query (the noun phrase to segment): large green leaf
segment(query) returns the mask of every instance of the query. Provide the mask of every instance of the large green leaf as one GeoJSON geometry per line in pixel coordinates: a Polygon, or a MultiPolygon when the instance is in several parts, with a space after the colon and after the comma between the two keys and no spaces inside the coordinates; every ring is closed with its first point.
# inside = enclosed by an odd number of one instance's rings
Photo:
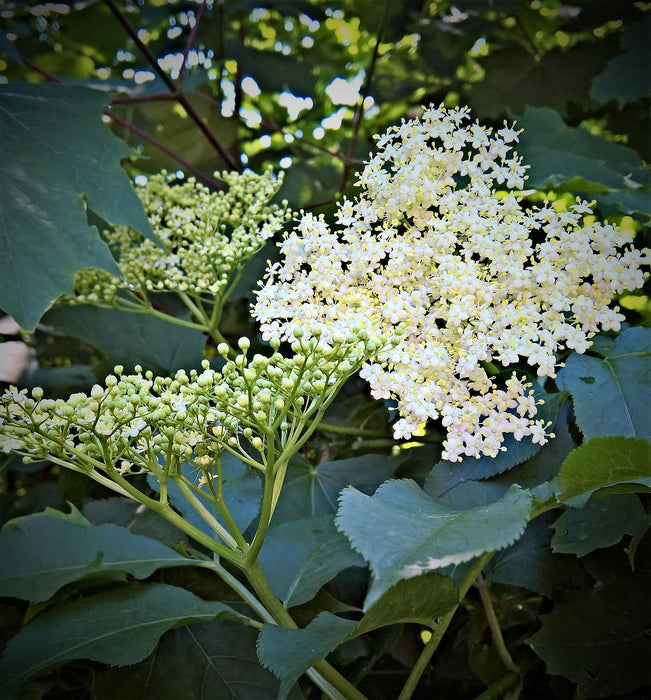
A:
{"type": "Polygon", "coordinates": [[[357,622],[340,618],[327,612],[322,612],[305,629],[289,629],[269,624],[263,626],[258,639],[258,656],[262,664],[282,680],[278,700],[286,698],[298,678],[313,665],[322,660],[341,643],[354,633],[357,622]]]}
{"type": "Polygon", "coordinates": [[[6,524],[0,533],[0,595],[20,598],[36,602],[45,600],[66,584],[92,574],[104,572],[124,571],[137,578],[145,578],[161,567],[190,565],[194,563],[154,540],[130,532],[124,528],[111,524],[93,526],[78,513],[68,515],[55,511],[49,511],[13,520],[6,524]]]}
{"type": "Polygon", "coordinates": [[[651,683],[651,672],[648,631],[651,626],[651,607],[648,602],[650,579],[648,538],[646,538],[645,555],[637,558],[641,562],[633,573],[624,553],[616,558],[611,551],[603,551],[603,558],[589,569],[599,583],[588,592],[565,596],[562,602],[557,602],[551,614],[541,616],[542,628],[527,641],[544,661],[550,674],[562,675],[578,684],[577,700],[590,698],[623,697],[645,684],[651,683]]]}
{"type": "Polygon", "coordinates": [[[344,569],[351,566],[365,566],[363,559],[352,550],[346,537],[335,528],[333,515],[325,515],[284,523],[269,530],[259,557],[260,563],[276,594],[287,607],[301,604],[313,598],[322,586],[344,569]]]}
{"type": "Polygon", "coordinates": [[[603,72],[594,79],[591,90],[591,96],[600,102],[604,103],[616,98],[620,104],[635,100],[648,94],[650,89],[649,79],[648,50],[648,43],[651,32],[651,16],[647,15],[643,21],[630,25],[625,32],[621,43],[626,52],[610,60],[603,72]]]}
{"type": "Polygon", "coordinates": [[[0,698],[7,699],[29,678],[43,669],[74,659],[88,659],[118,666],[137,663],[151,653],[161,635],[174,626],[194,622],[215,620],[220,617],[239,617],[232,609],[222,603],[205,601],[184,589],[162,584],[126,585],[116,590],[101,593],[54,608],[36,617],[18,632],[8,644],[0,661],[0,698]]]}
{"type": "Polygon", "coordinates": [[[101,240],[96,229],[87,224],[84,196],[90,208],[110,223],[132,226],[148,236],[152,235],[144,210],[118,161],[134,153],[102,124],[100,116],[107,99],[105,94],[87,88],[45,84],[11,84],[0,86],[0,130],[2,134],[2,156],[0,170],[0,305],[26,329],[32,330],[43,313],[60,294],[71,292],[75,275],[82,267],[98,267],[120,274],[108,248],[101,240]]]}
{"type": "Polygon", "coordinates": [[[285,481],[274,515],[274,523],[289,521],[336,512],[338,495],[344,487],[351,485],[361,492],[370,494],[384,481],[392,476],[395,471],[406,458],[402,456],[398,457],[371,454],[363,456],[327,462],[314,467],[306,460],[295,458],[288,469],[285,481]]]}
{"type": "Polygon", "coordinates": [[[595,491],[605,488],[612,492],[629,490],[628,485],[634,485],[642,491],[651,489],[651,445],[648,440],[622,437],[603,437],[590,440],[571,452],[563,464],[559,473],[559,483],[562,501],[573,499],[572,505],[583,505],[595,491]]]}
{"type": "Polygon", "coordinates": [[[606,193],[611,205],[619,203],[621,211],[630,214],[640,211],[648,213],[651,209],[651,177],[635,151],[622,145],[592,134],[584,128],[573,128],[566,126],[559,114],[548,107],[535,107],[527,106],[522,116],[517,117],[518,128],[524,128],[517,150],[529,166],[528,183],[536,188],[558,187],[566,183],[569,189],[579,193],[584,192],[591,200],[594,193],[606,193]]]}
{"type": "Polygon", "coordinates": [[[550,525],[556,515],[547,513],[530,521],[523,536],[511,546],[497,553],[485,568],[484,575],[487,580],[513,586],[521,587],[551,597],[557,589],[567,588],[574,589],[590,586],[591,580],[574,557],[561,554],[552,554],[550,542],[552,535],[550,525]]]}
{"type": "Polygon", "coordinates": [[[626,534],[638,536],[645,532],[650,523],[638,496],[634,494],[615,494],[588,503],[581,509],[567,509],[556,521],[553,525],[555,533],[551,541],[554,552],[570,553],[582,557],[598,548],[605,548],[617,543],[626,534]]]}
{"type": "Polygon", "coordinates": [[[467,510],[455,510],[443,505],[430,497],[412,480],[391,480],[382,485],[371,498],[350,487],[341,493],[337,525],[350,539],[354,547],[369,562],[374,575],[374,584],[365,602],[366,609],[398,581],[452,565],[466,562],[486,552],[501,549],[511,544],[521,536],[529,518],[531,507],[531,494],[515,485],[497,502],[467,510]]]}
{"type": "Polygon", "coordinates": [[[568,50],[555,49],[542,55],[534,55],[530,50],[512,44],[492,52],[479,61],[486,75],[483,81],[473,84],[468,96],[469,103],[480,118],[499,118],[508,110],[519,112],[527,105],[546,105],[565,113],[570,102],[586,104],[590,102],[589,91],[592,77],[602,71],[609,57],[615,54],[616,48],[613,42],[608,46],[591,42],[580,42],[568,50]]]}
{"type": "MultiPolygon", "coordinates": [[[[116,688],[119,688],[119,700],[177,700],[184,698],[195,700],[278,700],[279,681],[261,666],[256,655],[257,631],[236,622],[219,620],[215,622],[199,623],[170,630],[161,639],[153,654],[138,664],[122,668],[109,667],[96,672],[93,687],[93,700],[116,700],[116,688]]],[[[297,700],[303,697],[296,688],[289,698],[297,700]]]]}
{"type": "Polygon", "coordinates": [[[577,424],[587,439],[610,435],[622,435],[636,437],[651,437],[651,413],[648,409],[648,397],[651,393],[651,375],[649,371],[649,357],[651,353],[651,329],[637,327],[627,329],[619,335],[611,352],[604,359],[586,355],[572,354],[566,362],[558,377],[559,386],[572,393],[577,424]]]}
{"type": "Polygon", "coordinates": [[[42,326],[51,333],[76,337],[101,350],[107,357],[111,365],[122,364],[127,368],[139,364],[145,368],[164,373],[172,372],[182,367],[198,367],[203,357],[205,338],[202,334],[192,329],[184,328],[146,314],[135,314],[90,306],[57,306],[44,316],[42,326]]]}

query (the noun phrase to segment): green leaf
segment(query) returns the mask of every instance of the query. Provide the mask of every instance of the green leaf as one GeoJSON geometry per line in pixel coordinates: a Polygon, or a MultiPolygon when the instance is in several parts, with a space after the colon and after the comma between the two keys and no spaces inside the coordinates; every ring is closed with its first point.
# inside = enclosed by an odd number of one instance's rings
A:
{"type": "Polygon", "coordinates": [[[120,159],[134,154],[102,125],[100,115],[107,99],[105,94],[87,88],[45,84],[12,84],[0,86],[0,130],[3,135],[3,154],[0,175],[0,305],[27,330],[33,330],[43,313],[61,294],[71,292],[75,274],[84,267],[103,268],[117,275],[119,271],[108,248],[100,238],[96,229],[87,224],[84,197],[88,199],[88,206],[108,222],[132,226],[148,236],[152,235],[143,207],[119,163],[120,159]]]}
{"type": "Polygon", "coordinates": [[[88,659],[118,666],[139,662],[152,651],[161,635],[172,627],[193,622],[214,620],[223,616],[238,617],[232,609],[222,603],[204,601],[186,590],[163,584],[126,585],[116,590],[101,593],[48,610],[31,621],[11,639],[0,662],[0,698],[7,699],[29,678],[43,669],[74,659],[88,659]]]}
{"type": "MultiPolygon", "coordinates": [[[[199,623],[170,630],[161,639],[154,653],[139,664],[122,668],[105,668],[96,672],[93,687],[93,700],[115,700],[118,687],[120,700],[177,700],[182,697],[197,700],[278,700],[279,681],[261,666],[256,655],[257,631],[236,622],[221,621],[199,623]]],[[[298,699],[303,697],[297,689],[290,697],[298,699]]]]}
{"type": "Polygon", "coordinates": [[[575,499],[571,504],[580,506],[584,504],[594,492],[607,487],[613,492],[620,490],[628,491],[626,485],[633,484],[651,488],[651,444],[646,440],[621,437],[604,437],[591,439],[570,453],[563,464],[559,474],[559,484],[561,492],[561,500],[575,499]]]}
{"type": "Polygon", "coordinates": [[[588,502],[582,509],[567,509],[552,526],[555,532],[551,542],[554,552],[567,553],[582,557],[596,549],[608,547],[617,543],[625,535],[639,535],[645,532],[650,523],[638,496],[634,494],[616,494],[588,502]]]}
{"type": "Polygon", "coordinates": [[[357,622],[340,618],[327,612],[322,612],[305,629],[290,629],[268,624],[263,627],[258,638],[258,656],[262,664],[282,680],[278,700],[284,700],[298,678],[313,665],[322,660],[341,643],[354,633],[357,622]]]}
{"type": "Polygon", "coordinates": [[[494,51],[479,61],[485,73],[484,80],[474,84],[468,94],[469,103],[480,118],[500,118],[508,109],[519,112],[527,105],[545,105],[566,113],[569,103],[590,104],[589,90],[592,78],[603,69],[608,59],[616,53],[614,42],[609,45],[583,41],[568,50],[553,49],[540,56],[532,54],[528,49],[512,44],[494,51]]]}
{"type": "Polygon", "coordinates": [[[573,399],[577,424],[587,439],[610,435],[622,435],[636,437],[651,437],[651,413],[648,409],[648,397],[651,393],[651,375],[648,370],[648,359],[650,352],[651,328],[634,327],[626,330],[620,334],[611,352],[603,359],[575,353],[570,356],[558,376],[559,386],[570,392],[573,399]]]}
{"type": "Polygon", "coordinates": [[[591,90],[591,96],[601,103],[605,103],[613,99],[617,99],[621,105],[647,95],[649,90],[648,42],[651,31],[651,18],[647,15],[643,21],[631,25],[626,29],[621,42],[626,52],[610,60],[603,72],[594,79],[591,90]]]}
{"type": "Polygon", "coordinates": [[[284,523],[270,529],[267,534],[258,559],[275,593],[287,607],[302,604],[312,599],[323,585],[329,581],[341,571],[351,566],[366,566],[359,555],[352,550],[346,537],[335,528],[333,515],[325,515],[284,523]]]}
{"type": "Polygon", "coordinates": [[[528,184],[538,189],[562,186],[565,182],[570,190],[591,195],[595,192],[609,192],[608,197],[611,204],[619,200],[623,213],[647,212],[651,209],[650,176],[636,152],[632,149],[592,134],[584,128],[567,127],[558,113],[547,107],[539,108],[528,106],[517,119],[518,127],[523,129],[517,151],[530,167],[528,173],[528,184]]]}
{"type": "Polygon", "coordinates": [[[295,458],[288,469],[285,481],[274,515],[274,523],[284,522],[336,512],[338,495],[344,487],[351,485],[364,493],[371,493],[384,481],[390,477],[405,459],[405,455],[398,457],[370,454],[364,456],[327,462],[314,467],[306,460],[295,458]]]}
{"type": "MultiPolygon", "coordinates": [[[[633,574],[626,561],[613,576],[602,578],[599,585],[589,592],[566,596],[563,602],[557,602],[551,614],[541,616],[542,628],[528,640],[528,644],[544,660],[549,674],[562,675],[578,684],[577,699],[613,697],[622,697],[651,681],[648,630],[651,626],[651,607],[648,603],[648,594],[651,578],[649,570],[638,567],[633,574]]],[[[606,566],[611,573],[614,561],[611,555],[606,566]]]]}
{"type": "Polygon", "coordinates": [[[372,589],[365,602],[365,610],[386,591],[402,579],[410,578],[426,572],[469,561],[485,552],[502,549],[517,540],[525,529],[531,511],[531,498],[528,492],[515,485],[497,502],[463,511],[455,510],[443,505],[430,497],[412,480],[391,480],[382,485],[371,498],[350,487],[341,493],[337,525],[350,539],[354,548],[369,562],[375,578],[372,589]]]}
{"type": "Polygon", "coordinates": [[[76,337],[101,350],[107,357],[111,365],[122,364],[126,367],[132,367],[137,364],[160,373],[170,373],[182,367],[198,367],[203,357],[205,337],[195,330],[181,327],[145,314],[135,314],[90,306],[57,306],[45,315],[41,324],[49,333],[76,337]]]}
{"type": "MultiPolygon", "coordinates": [[[[135,125],[147,133],[153,134],[172,151],[182,156],[187,162],[209,174],[226,167],[225,163],[184,109],[172,101],[156,101],[140,104],[132,120],[135,125]]],[[[237,120],[223,117],[207,95],[205,99],[196,93],[187,94],[190,103],[227,152],[236,147],[237,137],[237,120]]],[[[174,171],[179,168],[179,163],[158,148],[130,132],[126,139],[129,144],[140,145],[144,158],[139,166],[149,172],[157,172],[162,169],[174,171]]],[[[166,87],[161,85],[159,91],[165,91],[166,87]]]]}
{"type": "Polygon", "coordinates": [[[556,516],[552,513],[546,513],[530,521],[523,536],[511,546],[497,553],[484,570],[484,575],[487,580],[511,586],[518,586],[551,597],[557,589],[587,587],[591,586],[591,580],[574,557],[552,553],[550,542],[552,535],[550,526],[556,516]]]}
{"type": "Polygon", "coordinates": [[[146,578],[160,567],[191,565],[195,563],[154,540],[134,534],[123,528],[112,524],[93,526],[74,509],[70,516],[51,511],[13,520],[6,524],[0,533],[0,596],[11,596],[35,602],[46,600],[64,585],[89,575],[104,572],[124,571],[139,579],[146,578]]]}
{"type": "Polygon", "coordinates": [[[409,579],[403,579],[390,589],[370,607],[359,623],[355,631],[356,636],[378,628],[398,623],[415,623],[431,627],[435,619],[444,615],[454,608],[459,603],[459,593],[453,578],[436,573],[428,573],[409,579]]]}

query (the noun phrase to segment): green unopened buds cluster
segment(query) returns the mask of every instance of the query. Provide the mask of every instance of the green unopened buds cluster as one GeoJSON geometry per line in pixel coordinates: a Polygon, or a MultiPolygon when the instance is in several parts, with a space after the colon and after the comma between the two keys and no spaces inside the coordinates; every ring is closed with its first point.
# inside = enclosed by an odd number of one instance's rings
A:
{"type": "MultiPolygon", "coordinates": [[[[273,339],[271,356],[247,355],[250,344],[245,338],[238,343],[242,353],[227,361],[218,372],[205,359],[200,370],[178,370],[173,377],[157,377],[137,366],[134,374],[126,375],[120,365],[106,379],[104,386],[94,385],[88,394],[76,393],[65,400],[44,398],[40,387],[29,392],[12,387],[3,394],[0,404],[0,452],[18,452],[32,459],[51,459],[97,478],[99,472],[111,475],[148,472],[161,481],[176,473],[184,461],[198,469],[205,481],[213,478],[214,459],[226,449],[261,471],[272,465],[279,451],[298,448],[311,421],[320,415],[346,379],[387,342],[370,340],[365,333],[351,334],[328,345],[313,334],[296,331],[292,347],[294,354],[287,358],[277,351],[281,341],[273,339]]],[[[228,358],[228,347],[224,345],[219,350],[228,358]]]]}
{"type": "Polygon", "coordinates": [[[249,259],[261,248],[265,241],[280,229],[289,218],[285,203],[278,205],[269,203],[282,183],[282,172],[277,178],[270,171],[259,175],[247,170],[243,173],[223,172],[220,177],[227,185],[227,191],[213,192],[190,177],[186,182],[171,182],[165,172],[150,177],[145,185],[138,189],[152,228],[158,239],[156,243],[125,227],[103,232],[106,240],[116,253],[123,280],[100,270],[82,270],[77,277],[75,302],[116,306],[130,311],[133,304],[143,306],[150,292],[172,291],[193,296],[208,295],[218,299],[228,291],[249,259]]]}

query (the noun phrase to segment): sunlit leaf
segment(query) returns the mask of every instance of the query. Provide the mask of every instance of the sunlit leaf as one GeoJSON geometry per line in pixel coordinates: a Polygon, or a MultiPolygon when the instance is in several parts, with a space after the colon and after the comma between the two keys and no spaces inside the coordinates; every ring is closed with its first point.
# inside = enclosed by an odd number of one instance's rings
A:
{"type": "Polygon", "coordinates": [[[434,573],[427,573],[413,578],[400,580],[370,607],[356,628],[355,634],[362,634],[377,628],[393,624],[410,622],[432,627],[435,619],[446,614],[458,604],[459,594],[455,582],[450,577],[434,573]]]}
{"type": "Polygon", "coordinates": [[[531,508],[531,494],[515,485],[497,502],[467,510],[455,510],[441,504],[429,496],[412,480],[391,480],[382,485],[371,498],[350,487],[341,493],[337,525],[350,539],[354,548],[369,562],[375,579],[372,592],[365,601],[365,608],[369,607],[386,591],[401,580],[470,560],[488,551],[499,550],[511,544],[521,536],[528,520],[531,508]]]}
{"type": "Polygon", "coordinates": [[[576,499],[571,503],[582,506],[596,490],[608,487],[610,492],[628,491],[627,485],[638,485],[642,491],[651,487],[651,445],[648,440],[622,437],[599,437],[588,441],[570,453],[560,469],[559,482],[562,500],[576,499]]]}

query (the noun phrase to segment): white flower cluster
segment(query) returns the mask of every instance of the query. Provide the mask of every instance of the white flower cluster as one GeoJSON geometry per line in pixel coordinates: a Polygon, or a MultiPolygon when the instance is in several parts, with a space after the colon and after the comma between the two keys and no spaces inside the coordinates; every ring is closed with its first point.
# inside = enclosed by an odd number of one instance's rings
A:
{"type": "Polygon", "coordinates": [[[193,178],[181,183],[170,183],[165,172],[150,177],[147,183],[138,190],[152,228],[162,245],[158,244],[123,226],[103,234],[116,253],[124,281],[101,270],[83,270],[78,274],[75,285],[76,301],[83,303],[119,304],[118,290],[127,289],[145,295],[149,292],[170,291],[220,297],[237,281],[237,276],[254,253],[285,224],[288,218],[285,206],[271,205],[270,201],[282,183],[282,172],[277,178],[270,172],[258,175],[248,170],[243,173],[225,172],[219,175],[229,188],[223,192],[212,192],[193,178]]]}
{"type": "Polygon", "coordinates": [[[363,367],[375,398],[396,398],[401,418],[395,424],[395,438],[410,437],[426,420],[440,418],[448,431],[444,457],[453,461],[465,456],[496,455],[507,433],[544,443],[548,426],[538,419],[529,384],[514,373],[505,383],[487,372],[488,362],[506,366],[525,360],[542,376],[554,377],[557,364],[555,353],[565,347],[584,353],[597,330],[618,329],[623,316],[608,306],[614,295],[643,285],[644,276],[639,267],[647,261],[646,253],[630,247],[631,236],[611,224],[586,222],[593,210],[580,200],[567,211],[523,205],[521,196],[526,168],[511,150],[519,134],[508,124],[496,131],[469,121],[468,109],[428,108],[418,120],[404,121],[378,139],[378,150],[364,168],[359,181],[363,192],[358,200],[339,204],[335,231],[322,219],[306,213],[281,244],[283,260],[271,266],[253,309],[265,336],[291,336],[291,325],[320,326],[325,337],[356,325],[371,336],[401,334],[402,341],[363,367]]]}
{"type": "MultiPolygon", "coordinates": [[[[120,365],[106,378],[105,386],[95,385],[88,394],[75,393],[66,400],[43,398],[43,389],[36,387],[31,393],[12,387],[0,397],[0,453],[18,452],[32,459],[49,459],[96,477],[107,471],[110,478],[116,468],[121,474],[148,472],[162,480],[164,473],[175,475],[181,462],[190,463],[201,472],[205,483],[214,477],[215,456],[228,449],[253,467],[264,470],[283,451],[295,452],[304,441],[311,423],[319,418],[346,379],[382,348],[362,331],[344,336],[336,335],[329,344],[319,340],[315,334],[304,336],[297,327],[290,359],[278,353],[279,339],[272,340],[273,353],[270,358],[257,354],[248,359],[249,339],[243,338],[238,342],[242,352],[216,372],[205,359],[201,371],[178,370],[174,377],[156,377],[136,366],[136,374],[124,375],[120,365]]],[[[224,343],[218,350],[227,358],[229,349],[224,343]]]]}

